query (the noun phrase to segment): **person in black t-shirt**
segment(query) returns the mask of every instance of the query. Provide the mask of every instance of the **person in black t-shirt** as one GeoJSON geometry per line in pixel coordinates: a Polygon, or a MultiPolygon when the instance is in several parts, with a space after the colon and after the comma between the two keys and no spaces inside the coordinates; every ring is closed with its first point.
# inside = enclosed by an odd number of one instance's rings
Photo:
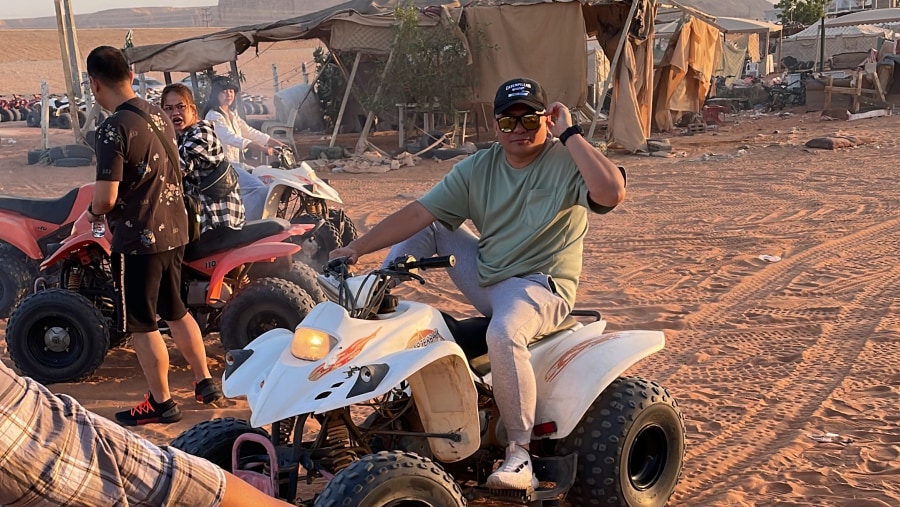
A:
{"type": "Polygon", "coordinates": [[[132,333],[135,351],[149,387],[145,400],[133,408],[116,414],[116,420],[123,425],[176,422],[181,419],[180,409],[171,397],[168,382],[169,357],[166,345],[157,327],[157,315],[167,322],[176,345],[193,369],[195,396],[198,402],[210,403],[223,397],[221,390],[212,379],[207,365],[205,349],[199,326],[180,300],[181,266],[187,238],[187,215],[183,201],[179,162],[170,160],[164,141],[176,154],[174,126],[160,108],[136,97],[131,87],[133,75],[122,51],[108,46],[100,46],[91,51],[86,61],[92,93],[99,104],[113,113],[98,127],[95,144],[97,163],[96,182],[92,204],[88,210],[91,219],[105,214],[112,233],[112,261],[113,273],[126,317],[126,331],[132,333]],[[164,135],[159,137],[144,117],[129,107],[142,110],[164,135]]]}

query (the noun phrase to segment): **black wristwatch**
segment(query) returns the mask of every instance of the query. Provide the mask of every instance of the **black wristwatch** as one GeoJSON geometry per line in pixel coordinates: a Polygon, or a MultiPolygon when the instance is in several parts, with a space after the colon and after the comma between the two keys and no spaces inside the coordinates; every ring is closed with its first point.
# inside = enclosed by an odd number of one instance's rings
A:
{"type": "Polygon", "coordinates": [[[560,134],[559,139],[562,144],[565,145],[566,141],[572,136],[576,134],[583,136],[584,132],[580,125],[575,124],[569,127],[560,134]]]}

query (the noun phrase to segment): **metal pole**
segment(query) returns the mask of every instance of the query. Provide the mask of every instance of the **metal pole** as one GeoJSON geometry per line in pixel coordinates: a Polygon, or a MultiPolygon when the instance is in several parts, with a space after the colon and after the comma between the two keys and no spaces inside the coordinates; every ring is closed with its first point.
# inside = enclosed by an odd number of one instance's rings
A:
{"type": "Polygon", "coordinates": [[[42,142],[41,146],[43,150],[49,150],[49,134],[48,130],[49,122],[49,89],[47,81],[41,81],[41,136],[42,142]]]}
{"type": "Polygon", "coordinates": [[[332,136],[328,147],[333,147],[336,141],[336,137],[338,133],[342,119],[350,94],[353,83],[361,58],[361,52],[357,52],[351,72],[347,81],[347,85],[335,124],[332,136]]]}
{"type": "Polygon", "coordinates": [[[819,27],[820,33],[820,48],[819,55],[820,59],[818,69],[820,73],[824,71],[825,45],[825,18],[823,17],[820,21],[819,27]]]}
{"type": "Polygon", "coordinates": [[[277,64],[272,64],[273,85],[274,93],[278,93],[279,91],[279,86],[278,73],[277,64]]]}

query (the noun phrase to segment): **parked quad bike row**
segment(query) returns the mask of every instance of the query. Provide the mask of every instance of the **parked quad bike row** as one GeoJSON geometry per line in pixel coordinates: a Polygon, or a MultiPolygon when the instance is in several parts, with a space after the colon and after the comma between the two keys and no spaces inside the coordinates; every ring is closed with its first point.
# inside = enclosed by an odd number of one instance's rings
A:
{"type": "MultiPolygon", "coordinates": [[[[56,199],[38,199],[0,196],[0,222],[10,225],[0,230],[0,300],[0,319],[9,316],[6,337],[10,357],[23,373],[46,383],[78,381],[90,376],[101,363],[107,351],[127,340],[110,272],[109,238],[93,238],[83,215],[93,195],[93,183],[88,183],[56,199]]],[[[268,187],[268,200],[262,220],[247,223],[241,231],[210,231],[186,249],[182,296],[205,334],[219,331],[225,349],[239,348],[264,331],[278,327],[293,328],[324,296],[315,279],[327,260],[329,251],[357,238],[356,228],[344,211],[331,206],[342,203],[337,193],[304,162],[297,166],[289,151],[281,153],[279,168],[262,166],[253,170],[268,187]]]]}

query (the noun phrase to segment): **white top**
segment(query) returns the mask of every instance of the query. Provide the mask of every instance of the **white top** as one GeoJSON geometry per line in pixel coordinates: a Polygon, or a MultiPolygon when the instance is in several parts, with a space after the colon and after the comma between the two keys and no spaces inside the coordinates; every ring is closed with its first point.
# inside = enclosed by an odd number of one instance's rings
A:
{"type": "Polygon", "coordinates": [[[226,156],[230,163],[241,163],[241,155],[251,142],[264,146],[269,142],[270,136],[249,126],[238,114],[230,111],[224,115],[217,110],[210,110],[206,115],[205,119],[213,122],[217,136],[224,147],[226,156]]]}

